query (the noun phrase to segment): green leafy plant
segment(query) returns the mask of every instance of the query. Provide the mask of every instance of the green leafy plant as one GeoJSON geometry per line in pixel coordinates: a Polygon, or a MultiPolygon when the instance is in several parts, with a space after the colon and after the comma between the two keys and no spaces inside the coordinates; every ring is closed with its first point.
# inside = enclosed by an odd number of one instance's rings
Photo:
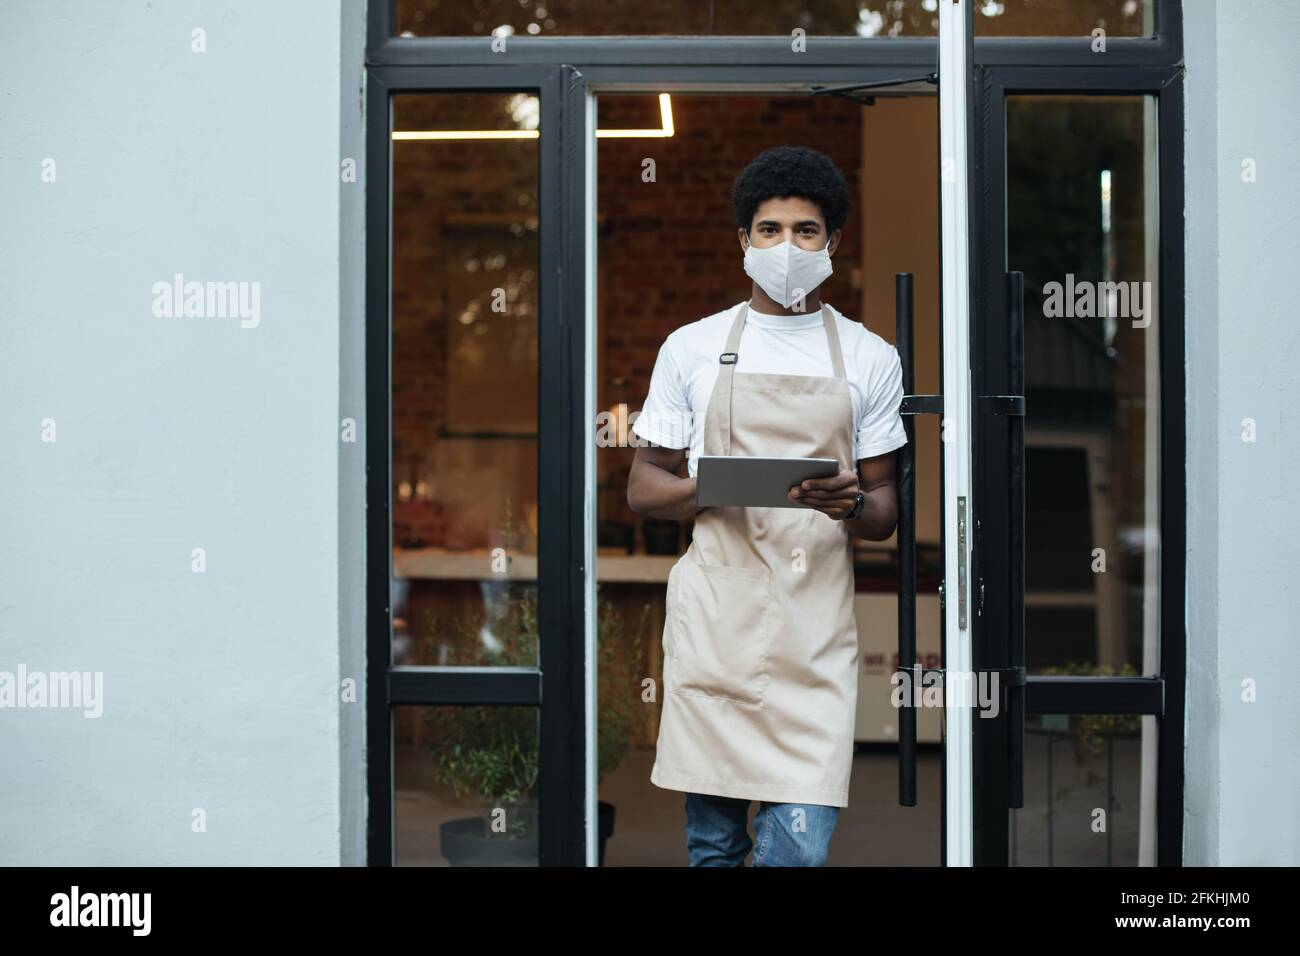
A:
{"type": "MultiPolygon", "coordinates": [[[[1136,733],[1141,728],[1141,716],[1128,714],[1077,714],[1077,733],[1072,739],[1075,765],[1084,769],[1086,785],[1097,784],[1101,779],[1091,758],[1103,752],[1107,739],[1136,733]]],[[[1088,662],[1068,661],[1063,665],[1044,668],[1037,672],[1045,675],[1115,677],[1137,676],[1137,672],[1131,663],[1126,663],[1120,668],[1088,662]]],[[[1055,796],[1062,797],[1074,788],[1070,785],[1064,785],[1055,796]]]]}
{"type": "MultiPolygon", "coordinates": [[[[485,817],[503,808],[509,837],[521,838],[535,833],[535,810],[539,775],[538,746],[538,710],[533,707],[460,705],[440,708],[425,715],[437,781],[451,788],[459,799],[472,799],[485,817]]],[[[630,746],[630,737],[641,712],[639,705],[642,634],[651,605],[644,604],[636,627],[629,636],[618,608],[597,590],[598,722],[598,774],[601,779],[620,764],[630,746]]],[[[507,584],[503,601],[491,603],[484,624],[460,622],[449,665],[504,666],[529,665],[536,660],[539,637],[536,586],[507,584]]]]}

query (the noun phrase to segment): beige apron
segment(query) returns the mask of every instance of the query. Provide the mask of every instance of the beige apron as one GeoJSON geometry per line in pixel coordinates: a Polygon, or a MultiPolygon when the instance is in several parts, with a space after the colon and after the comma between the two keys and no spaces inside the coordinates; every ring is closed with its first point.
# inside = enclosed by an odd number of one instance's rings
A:
{"type": "MultiPolygon", "coordinates": [[[[711,507],[696,515],[691,545],[669,572],[663,637],[664,691],[656,758],[650,780],[662,788],[763,801],[847,806],[855,729],[858,645],[853,607],[854,587],[851,537],[843,523],[808,507],[782,508],[711,507]]],[[[742,305],[730,330],[704,422],[703,455],[833,457],[852,470],[855,422],[835,320],[824,305],[822,316],[835,376],[735,373],[734,364],[748,305],[742,305]]]]}

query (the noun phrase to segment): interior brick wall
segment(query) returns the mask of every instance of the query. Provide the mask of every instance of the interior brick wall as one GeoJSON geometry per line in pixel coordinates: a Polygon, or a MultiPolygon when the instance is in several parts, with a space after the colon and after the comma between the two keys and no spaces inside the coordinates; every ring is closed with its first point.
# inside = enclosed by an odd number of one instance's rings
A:
{"type": "MultiPolygon", "coordinates": [[[[827,153],[845,174],[854,201],[834,260],[835,271],[822,288],[825,299],[849,316],[856,317],[861,243],[858,206],[861,105],[838,97],[809,96],[673,96],[674,137],[657,139],[600,139],[598,148],[599,276],[599,322],[603,345],[599,375],[601,408],[626,402],[631,412],[641,408],[660,345],[672,330],[749,297],[750,281],[744,272],[730,192],[735,176],[761,150],[778,145],[803,145],[827,153]],[[642,181],[645,159],[654,159],[655,182],[642,181]]],[[[633,520],[622,494],[633,449],[601,448],[598,455],[602,486],[600,509],[602,518],[633,520]]],[[[609,128],[658,127],[658,108],[652,95],[601,97],[598,125],[609,128]]]]}
{"type": "MultiPolygon", "coordinates": [[[[635,412],[643,401],[659,347],[671,330],[735,303],[749,294],[730,196],[735,176],[760,150],[776,145],[805,145],[827,153],[844,172],[854,201],[824,297],[851,318],[858,312],[861,247],[858,206],[862,105],[837,97],[738,95],[673,95],[674,137],[598,140],[598,400],[603,409],[623,401],[635,412]],[[654,160],[654,182],[642,178],[645,159],[654,160]]],[[[467,304],[448,287],[447,257],[467,254],[447,244],[459,224],[480,222],[522,232],[504,269],[522,289],[511,311],[533,309],[520,329],[536,332],[537,140],[477,141],[395,142],[393,188],[393,468],[396,540],[457,547],[496,545],[508,497],[512,524],[523,536],[509,544],[528,547],[528,504],[535,503],[536,441],[518,438],[448,439],[446,435],[451,352],[448,331],[467,304]],[[397,485],[424,481],[427,497],[402,500],[397,485]]],[[[398,98],[395,129],[508,128],[508,98],[498,94],[441,94],[398,98]]],[[[659,128],[658,97],[648,93],[600,97],[598,125],[602,128],[659,128]]],[[[632,448],[600,448],[601,518],[631,520],[623,494],[632,448]]],[[[502,394],[535,417],[535,388],[502,376],[502,394]]],[[[506,279],[484,274],[484,290],[506,279]]]]}

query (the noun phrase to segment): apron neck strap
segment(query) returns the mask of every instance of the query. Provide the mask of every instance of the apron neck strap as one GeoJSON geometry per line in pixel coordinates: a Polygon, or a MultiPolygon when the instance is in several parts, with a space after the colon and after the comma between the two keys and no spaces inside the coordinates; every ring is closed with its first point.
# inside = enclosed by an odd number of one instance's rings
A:
{"type": "Polygon", "coordinates": [[[835,378],[846,378],[844,362],[836,323],[827,305],[823,303],[821,311],[835,378]]]}
{"type": "MultiPolygon", "coordinates": [[[[827,305],[823,303],[820,311],[827,340],[834,376],[838,378],[845,378],[845,368],[836,323],[827,305]]],[[[720,362],[723,366],[722,372],[729,372],[737,361],[739,345],[743,327],[748,311],[748,303],[744,302],[740,307],[730,329],[723,352],[720,356],[720,362]]]]}
{"type": "MultiPolygon", "coordinates": [[[[748,302],[743,302],[729,331],[724,350],[720,355],[719,385],[725,392],[725,398],[719,410],[719,427],[723,455],[730,455],[733,378],[738,357],[738,348],[748,309],[748,302]]],[[[820,309],[835,378],[845,378],[845,370],[838,332],[834,319],[824,302],[820,309]]]]}

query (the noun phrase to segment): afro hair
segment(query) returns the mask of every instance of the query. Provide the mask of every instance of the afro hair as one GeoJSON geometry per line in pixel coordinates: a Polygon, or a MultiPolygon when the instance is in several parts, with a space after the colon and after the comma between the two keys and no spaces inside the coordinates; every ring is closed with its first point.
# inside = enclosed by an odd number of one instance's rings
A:
{"type": "Polygon", "coordinates": [[[732,190],[732,200],[738,225],[748,233],[758,206],[770,198],[798,197],[811,201],[819,207],[829,232],[840,229],[846,219],[849,203],[849,190],[844,176],[828,156],[806,147],[782,146],[765,150],[753,159],[736,178],[732,190]]]}

